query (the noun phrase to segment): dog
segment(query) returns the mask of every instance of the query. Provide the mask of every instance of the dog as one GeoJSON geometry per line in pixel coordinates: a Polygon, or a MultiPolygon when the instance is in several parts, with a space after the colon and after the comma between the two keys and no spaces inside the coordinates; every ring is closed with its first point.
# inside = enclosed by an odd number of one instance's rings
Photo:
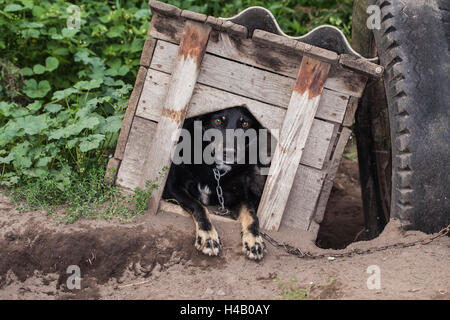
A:
{"type": "Polygon", "coordinates": [[[266,246],[259,232],[259,222],[256,214],[265,181],[265,176],[260,175],[259,170],[262,166],[258,160],[253,164],[249,162],[251,147],[257,146],[258,132],[262,127],[252,114],[243,105],[229,108],[186,120],[183,127],[190,136],[194,137],[195,125],[201,121],[201,126],[196,128],[206,136],[209,129],[214,129],[222,135],[222,140],[217,138],[202,142],[201,147],[202,155],[208,147],[212,148],[211,156],[214,163],[207,163],[203,156],[200,163],[193,161],[195,150],[194,142],[190,144],[191,150],[183,150],[180,154],[188,160],[181,163],[172,163],[163,195],[163,199],[175,199],[178,204],[192,216],[195,226],[195,248],[205,254],[211,256],[217,256],[221,250],[222,244],[216,229],[212,223],[207,206],[216,206],[220,204],[223,198],[223,207],[231,211],[231,216],[241,222],[241,229],[242,251],[250,260],[259,260],[263,258],[266,246]],[[237,145],[237,135],[233,136],[232,147],[228,147],[231,139],[227,137],[227,131],[233,133],[239,133],[244,135],[256,131],[256,140],[245,139],[245,143],[241,143],[241,149],[237,145]],[[223,195],[222,199],[217,194],[218,181],[223,195]]]}

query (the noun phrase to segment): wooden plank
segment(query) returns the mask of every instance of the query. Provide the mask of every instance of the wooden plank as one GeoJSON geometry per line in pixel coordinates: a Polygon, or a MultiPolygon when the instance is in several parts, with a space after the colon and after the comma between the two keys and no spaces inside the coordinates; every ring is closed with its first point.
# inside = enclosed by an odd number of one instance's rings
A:
{"type": "Polygon", "coordinates": [[[152,140],[154,137],[156,130],[157,123],[139,117],[135,117],[131,128],[123,159],[117,174],[116,184],[129,191],[134,191],[135,188],[139,186],[143,170],[145,157],[149,154],[152,140]]]}
{"type": "Polygon", "coordinates": [[[147,68],[143,67],[140,67],[135,83],[134,88],[130,97],[123,121],[122,120],[122,125],[118,139],[114,156],[117,159],[122,160],[126,146],[133,119],[142,90],[146,77],[147,72],[147,68]]]}
{"type": "Polygon", "coordinates": [[[205,14],[203,14],[187,10],[183,10],[181,13],[181,17],[198,22],[204,23],[206,21],[207,17],[205,14]]]}
{"type": "MultiPolygon", "coordinates": [[[[245,97],[281,107],[287,108],[292,90],[295,84],[295,79],[276,74],[248,66],[212,55],[206,54],[203,62],[198,80],[199,83],[237,94],[245,97]]],[[[341,123],[344,116],[349,96],[329,90],[325,90],[323,100],[320,107],[318,116],[324,119],[336,122],[341,123]]],[[[159,40],[151,64],[152,69],[164,72],[170,74],[173,68],[173,61],[178,46],[159,40]]]]}
{"type": "MultiPolygon", "coordinates": [[[[269,46],[256,42],[251,39],[245,39],[222,32],[214,31],[206,49],[207,53],[209,53],[270,71],[295,79],[300,65],[300,57],[298,53],[297,54],[286,50],[282,47],[269,46]]],[[[328,79],[325,84],[325,88],[356,97],[361,97],[368,77],[345,68],[335,63],[331,68],[328,79]]],[[[149,34],[154,37],[175,44],[179,43],[185,21],[178,18],[161,17],[155,14],[152,18],[149,34]]],[[[176,56],[176,49],[173,55],[176,56]]]]}
{"type": "Polygon", "coordinates": [[[359,99],[355,97],[350,97],[344,118],[343,123],[344,126],[349,127],[353,125],[356,111],[358,107],[359,99]]]}
{"type": "Polygon", "coordinates": [[[140,65],[148,68],[150,65],[151,60],[157,40],[152,38],[147,38],[145,41],[141,56],[140,63],[140,65]]]}
{"type": "Polygon", "coordinates": [[[330,68],[329,64],[323,63],[308,57],[303,57],[297,79],[280,133],[280,137],[271,163],[270,172],[266,183],[258,210],[258,216],[260,220],[260,226],[265,229],[278,231],[282,218],[295,177],[297,170],[319,103],[323,89],[324,84],[330,68]]]}
{"type": "MultiPolygon", "coordinates": [[[[210,87],[200,84],[196,84],[194,91],[187,113],[186,118],[192,117],[220,110],[238,105],[246,104],[247,108],[263,126],[271,131],[274,129],[281,129],[282,122],[285,116],[286,109],[277,107],[254,100],[249,99],[210,87]]],[[[170,80],[170,76],[164,73],[150,69],[148,73],[146,81],[136,114],[141,117],[157,122],[159,121],[164,101],[170,80]]],[[[320,169],[322,168],[325,160],[327,151],[329,147],[333,131],[334,125],[327,122],[315,118],[306,144],[304,155],[301,160],[301,163],[320,169]]],[[[326,95],[323,95],[321,101],[328,99],[326,95]]]]}
{"type": "Polygon", "coordinates": [[[164,3],[159,1],[149,0],[149,4],[152,14],[158,14],[163,15],[169,17],[177,17],[181,15],[182,10],[177,7],[173,5],[164,3]]]}
{"type": "Polygon", "coordinates": [[[323,187],[322,192],[318,200],[317,207],[314,217],[314,222],[318,224],[322,222],[324,215],[335,177],[339,167],[345,147],[351,134],[351,130],[345,127],[344,126],[340,134],[339,139],[334,152],[323,187]]]}
{"type": "Polygon", "coordinates": [[[184,33],[179,48],[171,79],[156,132],[155,137],[152,142],[150,152],[147,156],[145,162],[140,186],[144,188],[146,180],[158,181],[159,188],[154,191],[149,202],[149,212],[156,215],[167,177],[167,174],[160,174],[164,168],[170,168],[172,156],[179,138],[179,130],[183,125],[186,112],[196,84],[211,29],[209,25],[201,24],[196,22],[188,21],[185,26],[184,33]]]}
{"type": "Polygon", "coordinates": [[[283,36],[272,33],[262,30],[255,30],[252,39],[256,42],[266,45],[270,48],[275,47],[279,47],[289,51],[293,51],[299,55],[306,55],[315,59],[321,61],[329,63],[333,63],[339,60],[339,55],[334,52],[314,46],[283,36]]]}
{"type": "MultiPolygon", "coordinates": [[[[196,106],[196,108],[189,108],[187,117],[191,117],[220,110],[227,107],[246,103],[251,111],[266,128],[279,128],[285,112],[278,107],[248,98],[240,96],[211,87],[197,83],[194,92],[191,102],[191,106],[196,106]]],[[[163,100],[167,91],[168,86],[170,79],[170,75],[154,70],[150,69],[148,73],[136,114],[145,118],[157,121],[162,110],[163,100]]],[[[342,123],[348,102],[348,96],[337,94],[335,92],[325,89],[321,98],[316,116],[318,118],[338,123],[342,123]]],[[[286,109],[288,105],[280,107],[286,109]]]]}
{"type": "Polygon", "coordinates": [[[308,230],[310,225],[311,220],[314,215],[316,209],[316,205],[321,193],[322,187],[327,173],[300,165],[295,175],[295,180],[290,193],[282,219],[281,225],[299,228],[303,230],[308,230]]]}
{"type": "Polygon", "coordinates": [[[384,72],[384,67],[382,66],[360,58],[357,58],[351,55],[346,54],[342,54],[339,59],[339,63],[345,67],[373,78],[380,79],[384,72]]]}
{"type": "Polygon", "coordinates": [[[114,185],[118,172],[120,166],[121,160],[117,159],[113,157],[108,160],[108,162],[107,166],[104,180],[105,182],[106,183],[110,185],[114,185]]]}

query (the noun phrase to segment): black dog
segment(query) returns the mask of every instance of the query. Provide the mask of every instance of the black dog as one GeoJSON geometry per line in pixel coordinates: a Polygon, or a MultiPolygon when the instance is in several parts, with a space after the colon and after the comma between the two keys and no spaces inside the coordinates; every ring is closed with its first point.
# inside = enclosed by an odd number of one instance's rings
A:
{"type": "MultiPolygon", "coordinates": [[[[195,248],[208,255],[218,255],[221,247],[221,242],[217,232],[211,222],[209,212],[206,206],[220,204],[220,199],[216,193],[218,183],[214,173],[216,170],[216,177],[220,176],[220,185],[223,191],[224,206],[232,212],[233,218],[240,220],[242,227],[241,235],[242,239],[242,249],[249,259],[259,260],[263,257],[265,245],[259,233],[259,224],[256,214],[265,180],[263,176],[259,175],[259,164],[250,164],[250,144],[257,145],[257,141],[245,140],[244,151],[246,161],[239,160],[236,155],[239,154],[236,139],[233,144],[233,148],[219,148],[222,146],[227,146],[226,129],[237,130],[242,133],[251,133],[247,130],[253,129],[256,133],[261,127],[257,120],[242,105],[232,108],[186,120],[183,128],[194,138],[194,121],[201,121],[201,131],[203,135],[209,129],[216,129],[222,133],[223,139],[222,143],[213,138],[211,142],[203,142],[201,148],[202,153],[207,148],[208,144],[223,150],[223,155],[218,152],[212,152],[213,163],[207,164],[201,156],[201,163],[194,164],[194,143],[191,143],[190,156],[187,157],[189,163],[172,164],[163,195],[163,199],[175,199],[181,207],[192,215],[196,230],[195,248]]],[[[186,156],[185,149],[180,155],[186,156]]]]}

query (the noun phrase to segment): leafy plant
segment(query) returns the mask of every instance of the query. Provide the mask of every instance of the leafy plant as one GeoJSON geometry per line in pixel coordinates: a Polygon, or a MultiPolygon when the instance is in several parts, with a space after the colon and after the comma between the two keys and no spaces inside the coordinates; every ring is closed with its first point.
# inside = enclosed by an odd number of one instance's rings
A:
{"type": "Polygon", "coordinates": [[[123,221],[129,221],[146,210],[148,202],[153,191],[159,187],[156,182],[147,181],[144,189],[137,188],[134,194],[126,194],[120,188],[104,183],[105,165],[100,166],[90,168],[81,174],[74,171],[69,174],[69,182],[61,188],[59,180],[55,177],[24,178],[21,184],[16,186],[10,191],[10,195],[20,210],[44,210],[63,223],[72,223],[83,217],[87,218],[96,217],[107,219],[117,219],[123,221]]]}
{"type": "Polygon", "coordinates": [[[68,28],[68,21],[73,18],[69,9],[74,3],[60,0],[49,2],[30,0],[7,0],[0,4],[0,103],[0,183],[9,187],[23,178],[50,176],[57,179],[60,188],[69,182],[68,177],[73,170],[80,173],[95,165],[110,153],[116,142],[129,95],[138,69],[140,54],[148,27],[150,12],[146,3],[139,1],[115,2],[87,1],[75,1],[80,9],[80,28],[68,28]]]}

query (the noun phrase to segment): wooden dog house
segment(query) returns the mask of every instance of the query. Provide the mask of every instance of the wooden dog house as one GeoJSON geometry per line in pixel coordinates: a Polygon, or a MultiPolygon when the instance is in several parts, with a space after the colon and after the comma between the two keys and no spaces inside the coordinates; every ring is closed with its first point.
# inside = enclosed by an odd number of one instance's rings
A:
{"type": "MultiPolygon", "coordinates": [[[[344,148],[349,138],[356,108],[369,77],[380,78],[384,71],[382,67],[362,57],[351,49],[342,33],[333,27],[321,27],[300,38],[289,37],[284,34],[269,11],[259,7],[252,7],[229,19],[217,18],[185,10],[157,1],[150,1],[152,16],[149,36],[144,45],[138,75],[123,122],[114,157],[109,160],[107,177],[123,188],[131,191],[138,187],[143,188],[146,180],[153,180],[159,176],[162,168],[171,165],[171,154],[179,137],[175,132],[182,127],[184,119],[238,105],[246,104],[249,110],[265,128],[278,128],[280,133],[258,212],[261,228],[273,230],[284,224],[317,234],[344,148]]],[[[158,210],[167,175],[157,181],[160,186],[153,194],[148,209],[155,214],[158,210]]]]}

